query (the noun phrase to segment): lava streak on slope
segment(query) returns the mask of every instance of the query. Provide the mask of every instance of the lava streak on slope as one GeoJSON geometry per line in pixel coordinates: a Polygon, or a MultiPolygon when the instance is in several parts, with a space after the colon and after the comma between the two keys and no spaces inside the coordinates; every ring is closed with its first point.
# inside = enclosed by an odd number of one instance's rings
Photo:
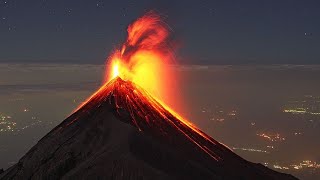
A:
{"type": "Polygon", "coordinates": [[[147,91],[130,81],[123,81],[120,77],[116,77],[102,87],[92,96],[88,102],[80,111],[86,111],[86,109],[92,109],[85,106],[93,106],[97,107],[104,106],[104,103],[108,103],[114,106],[116,115],[128,123],[136,127],[141,131],[159,138],[156,139],[164,139],[167,143],[179,146],[179,142],[182,148],[186,142],[195,148],[190,148],[191,150],[198,149],[217,161],[221,159],[213,150],[217,151],[217,149],[224,151],[219,143],[187,121],[180,117],[171,110],[164,106],[157,100],[150,95],[147,91]]]}

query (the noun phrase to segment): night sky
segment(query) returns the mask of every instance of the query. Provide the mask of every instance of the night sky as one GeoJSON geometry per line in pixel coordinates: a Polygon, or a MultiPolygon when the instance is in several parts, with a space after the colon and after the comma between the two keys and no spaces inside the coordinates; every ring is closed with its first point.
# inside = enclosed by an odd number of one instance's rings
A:
{"type": "Polygon", "coordinates": [[[194,0],[155,1],[121,0],[114,1],[100,0],[0,0],[0,62],[70,63],[102,64],[110,52],[123,42],[126,36],[126,29],[127,25],[148,10],[155,10],[164,16],[171,27],[179,48],[177,53],[180,63],[191,64],[320,64],[320,0],[254,0],[250,1],[228,0],[213,1],[207,0],[198,1],[194,0]]]}

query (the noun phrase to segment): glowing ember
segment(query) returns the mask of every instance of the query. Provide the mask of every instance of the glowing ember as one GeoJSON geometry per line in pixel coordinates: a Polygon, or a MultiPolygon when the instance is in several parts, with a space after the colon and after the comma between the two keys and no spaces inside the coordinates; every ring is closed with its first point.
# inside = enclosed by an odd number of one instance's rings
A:
{"type": "Polygon", "coordinates": [[[167,71],[165,66],[174,60],[169,46],[169,32],[165,23],[161,22],[161,17],[151,11],[131,24],[128,28],[128,36],[126,41],[122,46],[120,50],[116,50],[109,59],[109,64],[106,75],[107,82],[85,102],[77,109],[79,109],[91,101],[100,102],[103,98],[111,95],[117,92],[117,96],[126,96],[124,97],[115,97],[115,101],[121,101],[116,103],[116,109],[123,108],[129,110],[133,125],[142,131],[147,130],[141,126],[145,124],[145,120],[150,128],[159,128],[159,131],[167,134],[166,130],[163,130],[161,124],[166,123],[175,129],[177,133],[190,141],[208,155],[216,160],[221,158],[213,152],[213,146],[217,146],[217,142],[197,128],[188,121],[183,118],[170,108],[163,102],[163,98],[168,91],[168,81],[172,78],[172,74],[167,71]],[[141,104],[136,103],[137,98],[144,102],[141,104]]]}

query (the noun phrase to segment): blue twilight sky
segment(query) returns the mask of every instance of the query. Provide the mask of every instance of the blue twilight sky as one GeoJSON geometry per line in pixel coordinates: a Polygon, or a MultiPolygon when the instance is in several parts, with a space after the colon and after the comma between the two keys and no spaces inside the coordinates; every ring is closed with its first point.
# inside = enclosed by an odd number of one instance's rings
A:
{"type": "Polygon", "coordinates": [[[126,26],[135,19],[150,9],[156,10],[166,17],[176,39],[179,43],[179,49],[177,53],[180,63],[203,64],[320,64],[320,1],[316,0],[198,0],[159,0],[155,1],[139,0],[117,0],[113,1],[101,0],[0,0],[0,62],[16,62],[59,63],[63,62],[70,63],[83,63],[102,64],[112,50],[124,41],[126,34],[126,26]]]}

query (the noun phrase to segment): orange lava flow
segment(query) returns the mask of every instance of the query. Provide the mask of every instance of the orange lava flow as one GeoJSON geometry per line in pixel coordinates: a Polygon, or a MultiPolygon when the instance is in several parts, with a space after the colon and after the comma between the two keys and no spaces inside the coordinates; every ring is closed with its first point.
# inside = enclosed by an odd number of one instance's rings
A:
{"type": "MultiPolygon", "coordinates": [[[[163,97],[166,96],[170,87],[166,84],[174,77],[167,69],[166,65],[174,60],[174,56],[170,47],[169,36],[169,31],[167,25],[161,20],[160,16],[152,12],[150,12],[139,18],[128,27],[128,34],[127,39],[123,45],[110,56],[106,72],[106,83],[78,108],[78,110],[94,98],[101,95],[106,89],[109,83],[115,79],[119,78],[125,82],[131,82],[139,87],[149,94],[144,96],[151,96],[150,102],[154,108],[156,108],[158,113],[168,112],[180,121],[173,125],[178,127],[180,123],[203,138],[210,145],[204,145],[200,142],[197,142],[194,137],[192,137],[184,131],[180,131],[201,149],[215,159],[218,160],[216,155],[207,147],[217,143],[209,136],[204,133],[191,123],[182,117],[163,102],[163,97]]],[[[168,119],[168,114],[162,114],[163,118],[168,119]]],[[[135,125],[139,128],[139,123],[135,121],[135,125]]],[[[150,117],[146,117],[147,122],[150,117]]],[[[135,107],[138,108],[144,108],[142,107],[135,107]]],[[[139,111],[139,109],[133,109],[139,111]]]]}

